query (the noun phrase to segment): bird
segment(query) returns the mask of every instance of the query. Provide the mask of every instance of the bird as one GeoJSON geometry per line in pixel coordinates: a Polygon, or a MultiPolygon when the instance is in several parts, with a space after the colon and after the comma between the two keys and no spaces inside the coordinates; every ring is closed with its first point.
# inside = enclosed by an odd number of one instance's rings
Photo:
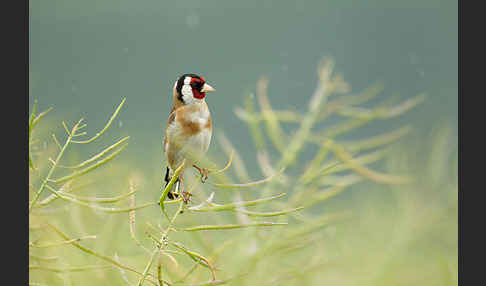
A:
{"type": "MultiPolygon", "coordinates": [[[[188,73],[180,76],[174,84],[173,89],[173,104],[168,118],[163,145],[163,149],[167,163],[165,178],[165,188],[171,179],[176,169],[184,162],[184,166],[176,181],[179,188],[179,192],[182,196],[185,203],[189,202],[190,193],[183,190],[183,174],[185,169],[193,167],[199,171],[203,183],[208,177],[208,169],[200,167],[196,165],[199,159],[207,153],[210,144],[212,133],[212,122],[210,112],[207,104],[205,100],[206,93],[216,91],[213,87],[207,83],[205,78],[196,74],[188,73]]],[[[170,191],[167,196],[170,200],[178,197],[177,193],[170,191]]]]}

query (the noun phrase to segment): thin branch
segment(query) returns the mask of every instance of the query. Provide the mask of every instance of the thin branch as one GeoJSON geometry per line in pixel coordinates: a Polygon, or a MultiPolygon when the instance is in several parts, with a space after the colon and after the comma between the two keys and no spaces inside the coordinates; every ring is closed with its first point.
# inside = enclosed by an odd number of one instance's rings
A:
{"type": "Polygon", "coordinates": [[[276,173],[271,176],[264,179],[252,182],[241,184],[222,184],[207,182],[208,183],[215,187],[220,188],[248,188],[260,185],[266,183],[270,181],[275,177],[284,171],[284,169],[281,169],[280,171],[276,173]]]}
{"type": "Polygon", "coordinates": [[[185,253],[192,259],[201,265],[210,269],[213,281],[215,281],[216,277],[214,268],[211,264],[208,259],[201,255],[197,253],[186,248],[186,247],[179,243],[175,242],[170,242],[170,244],[181,250],[185,253]]]}
{"type": "Polygon", "coordinates": [[[52,134],[52,137],[56,145],[58,146],[59,150],[63,149],[62,148],[61,144],[60,144],[55,135],[56,134],[52,134]]]}
{"type": "Polygon", "coordinates": [[[291,209],[273,212],[256,212],[244,210],[238,210],[238,212],[240,212],[250,216],[267,217],[279,216],[284,215],[304,209],[304,207],[299,207],[291,209]]]}
{"type": "Polygon", "coordinates": [[[111,117],[103,129],[90,139],[82,141],[77,141],[73,140],[73,143],[85,144],[93,142],[95,140],[105,133],[108,128],[109,128],[111,124],[118,114],[126,100],[126,98],[124,98],[111,117]]]}
{"type": "Polygon", "coordinates": [[[263,222],[262,222],[256,222],[254,223],[242,224],[238,224],[216,225],[200,225],[192,227],[190,227],[182,229],[182,231],[189,231],[187,232],[206,230],[222,230],[235,229],[251,227],[268,226],[280,226],[289,224],[287,223],[263,222]]]}
{"type": "Polygon", "coordinates": [[[360,175],[367,178],[379,183],[398,184],[406,184],[412,182],[412,180],[410,177],[393,175],[385,174],[374,171],[365,167],[361,165],[354,159],[352,157],[349,153],[345,152],[343,148],[336,145],[333,149],[334,152],[339,159],[351,169],[360,175]]]}
{"type": "Polygon", "coordinates": [[[234,150],[231,151],[233,152],[231,152],[229,160],[226,166],[223,168],[219,170],[215,170],[211,169],[207,170],[212,174],[216,174],[221,173],[227,170],[231,165],[234,153],[234,150]]]}
{"type": "Polygon", "coordinates": [[[220,205],[215,203],[211,203],[209,207],[196,207],[198,206],[187,208],[191,211],[198,212],[205,212],[224,211],[228,211],[233,210],[240,207],[247,206],[252,206],[268,202],[282,197],[286,195],[286,193],[282,193],[271,197],[265,198],[249,201],[242,201],[228,204],[220,205]]]}
{"type": "Polygon", "coordinates": [[[180,173],[183,169],[185,164],[185,159],[181,164],[175,171],[171,179],[164,189],[162,193],[160,199],[159,197],[159,202],[162,212],[167,216],[165,212],[165,206],[164,201],[175,182],[177,180],[180,173]]]}
{"type": "Polygon", "coordinates": [[[69,272],[75,272],[91,270],[96,270],[105,268],[109,268],[112,266],[108,265],[97,265],[79,266],[60,268],[50,267],[38,265],[29,265],[29,270],[43,270],[47,271],[60,273],[69,272]]]}
{"type": "MultiPolygon", "coordinates": [[[[92,250],[82,246],[78,243],[73,241],[72,245],[84,252],[99,258],[108,262],[118,267],[132,272],[140,276],[144,275],[143,274],[132,268],[128,266],[124,265],[109,257],[98,253],[92,250]]],[[[47,225],[54,230],[58,235],[67,240],[69,240],[69,237],[62,232],[51,224],[47,225]]],[[[157,283],[148,278],[145,279],[150,282],[154,285],[157,285],[157,283]]]]}
{"type": "Polygon", "coordinates": [[[67,168],[76,169],[81,168],[97,160],[105,155],[114,149],[119,146],[130,138],[130,136],[126,136],[117,142],[108,147],[96,155],[91,158],[86,160],[79,164],[74,166],[62,166],[60,167],[67,168]]]}
{"type": "Polygon", "coordinates": [[[48,243],[44,244],[30,243],[29,244],[30,247],[41,248],[56,247],[62,245],[68,244],[72,244],[73,242],[77,242],[86,239],[96,239],[96,235],[87,235],[89,236],[79,237],[81,238],[72,239],[64,241],[58,242],[48,243]]]}
{"type": "Polygon", "coordinates": [[[261,113],[263,117],[268,136],[275,147],[278,150],[282,153],[285,149],[283,142],[286,142],[286,136],[279,124],[278,118],[271,108],[270,102],[267,95],[268,77],[262,76],[257,83],[257,97],[260,107],[262,111],[261,113]]]}
{"type": "Polygon", "coordinates": [[[89,208],[109,213],[117,213],[128,212],[139,209],[145,208],[151,206],[157,205],[157,202],[151,202],[140,205],[135,207],[123,208],[114,208],[102,207],[92,204],[81,201],[74,198],[61,192],[57,191],[52,187],[48,185],[46,185],[46,187],[60,198],[67,201],[89,208]]]}
{"type": "Polygon", "coordinates": [[[65,132],[69,135],[67,136],[72,137],[71,133],[68,128],[65,122],[63,120],[62,123],[62,127],[63,125],[65,132]]]}
{"type": "MultiPolygon", "coordinates": [[[[70,143],[72,139],[72,135],[68,132],[69,135],[64,145],[58,155],[55,161],[55,164],[51,167],[49,171],[38,190],[35,194],[34,197],[30,203],[29,208],[29,212],[30,214],[33,208],[33,207],[39,198],[40,195],[46,186],[56,168],[66,149],[70,143]]],[[[80,124],[81,120],[79,120],[75,125],[73,128],[72,133],[75,133],[76,130],[78,125],[80,124]]]]}
{"type": "Polygon", "coordinates": [[[159,250],[157,247],[152,253],[148,263],[147,264],[137,285],[138,286],[142,286],[145,280],[152,265],[153,261],[153,260],[155,256],[159,251],[159,250]]]}
{"type": "Polygon", "coordinates": [[[48,181],[52,182],[57,183],[68,181],[83,175],[99,167],[115,158],[127,145],[128,144],[125,144],[117,150],[112,153],[104,158],[104,159],[100,160],[94,164],[81,170],[57,179],[51,179],[48,181]]]}
{"type": "Polygon", "coordinates": [[[45,115],[50,112],[53,108],[51,107],[46,110],[42,112],[38,115],[37,116],[32,122],[32,127],[30,128],[34,128],[45,115]]]}
{"type": "Polygon", "coordinates": [[[130,196],[134,195],[136,191],[130,191],[130,192],[116,196],[112,197],[87,197],[79,196],[68,193],[63,192],[63,195],[69,196],[74,199],[76,200],[88,202],[107,203],[114,203],[130,197],[130,196]]]}

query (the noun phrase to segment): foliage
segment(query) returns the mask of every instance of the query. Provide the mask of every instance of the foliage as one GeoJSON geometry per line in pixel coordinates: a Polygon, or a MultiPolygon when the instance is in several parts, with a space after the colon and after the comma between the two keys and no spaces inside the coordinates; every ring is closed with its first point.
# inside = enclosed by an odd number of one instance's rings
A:
{"type": "MultiPolygon", "coordinates": [[[[349,95],[349,86],[340,75],[333,73],[333,61],[327,59],[318,65],[318,84],[304,113],[287,110],[273,110],[267,95],[268,79],[262,77],[257,84],[256,97],[261,111],[255,109],[255,97],[251,94],[245,97],[244,107],[235,109],[235,114],[247,124],[256,149],[256,158],[265,178],[252,180],[249,176],[243,159],[223,133],[217,134],[218,143],[229,158],[223,168],[208,157],[201,164],[211,167],[210,178],[204,185],[196,176],[185,179],[186,188],[195,196],[187,206],[181,199],[167,200],[167,194],[175,179],[153,199],[152,187],[140,193],[148,179],[136,172],[136,167],[113,161],[127,145],[129,137],[122,138],[88,159],[67,166],[61,164],[73,144],[90,144],[103,136],[119,113],[125,101],[121,102],[103,129],[90,139],[80,140],[87,133],[80,131],[87,126],[80,119],[70,130],[63,120],[66,137],[62,144],[52,135],[57,150],[50,149],[34,154],[38,124],[51,109],[36,115],[36,103],[29,121],[29,168],[30,172],[29,237],[30,275],[31,285],[107,285],[176,285],[321,285],[325,282],[340,285],[403,285],[407,284],[442,285],[457,284],[457,275],[454,266],[454,237],[453,216],[457,202],[450,195],[457,191],[457,182],[443,177],[441,181],[447,188],[449,199],[426,212],[416,208],[423,196],[415,190],[424,187],[435,189],[435,184],[426,185],[411,173],[407,160],[399,156],[407,148],[388,147],[394,142],[411,132],[411,127],[407,125],[381,134],[350,141],[341,140],[340,137],[373,122],[399,116],[423,101],[425,95],[418,95],[398,104],[386,101],[371,108],[360,106],[376,98],[384,87],[377,83],[358,95],[349,95]],[[334,200],[346,190],[358,190],[362,196],[376,197],[378,203],[370,205],[334,200]],[[430,250],[430,238],[446,232],[446,247],[430,250]],[[436,226],[444,216],[448,218],[435,232],[428,233],[430,226],[436,226]],[[428,258],[422,258],[418,264],[422,269],[411,267],[427,248],[428,258]],[[334,125],[321,124],[332,116],[342,119],[334,125]],[[377,170],[380,160],[394,173],[377,170]],[[303,152],[315,152],[309,160],[303,159],[303,152]],[[148,202],[136,204],[135,196],[141,197],[148,202]],[[79,190],[91,195],[78,195],[79,190]],[[129,189],[124,194],[118,189],[129,189]],[[54,160],[48,156],[55,152],[54,160]]],[[[435,152],[435,161],[448,156],[445,146],[441,152],[435,152]]],[[[435,170],[434,160],[427,169],[435,170]]],[[[447,141],[445,134],[439,141],[447,141]]],[[[162,181],[162,171],[157,181],[162,181]]]]}

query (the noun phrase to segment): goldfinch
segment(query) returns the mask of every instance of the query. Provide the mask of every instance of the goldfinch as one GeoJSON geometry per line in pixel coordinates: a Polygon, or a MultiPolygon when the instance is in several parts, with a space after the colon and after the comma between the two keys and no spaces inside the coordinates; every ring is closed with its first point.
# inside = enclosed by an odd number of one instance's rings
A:
{"type": "MultiPolygon", "coordinates": [[[[168,164],[165,177],[165,185],[166,187],[176,169],[185,159],[184,169],[192,167],[196,168],[202,176],[203,182],[207,179],[208,175],[207,169],[198,167],[196,164],[199,158],[207,152],[210,144],[212,133],[212,125],[210,113],[208,106],[205,101],[206,93],[216,90],[206,82],[204,77],[194,74],[184,74],[178,78],[173,87],[173,105],[170,112],[165,133],[164,144],[163,148],[168,164]]],[[[182,170],[177,179],[180,193],[182,194],[185,203],[187,203],[191,194],[183,191],[183,174],[184,170],[182,170]]],[[[173,199],[178,195],[170,191],[168,194],[169,199],[173,199]]]]}

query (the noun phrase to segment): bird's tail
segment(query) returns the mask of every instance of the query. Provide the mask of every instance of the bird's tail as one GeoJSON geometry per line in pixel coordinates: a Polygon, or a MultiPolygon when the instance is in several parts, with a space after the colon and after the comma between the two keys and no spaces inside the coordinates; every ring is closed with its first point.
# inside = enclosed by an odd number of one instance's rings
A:
{"type": "MultiPolygon", "coordinates": [[[[172,191],[176,185],[177,183],[177,188],[174,190],[178,190],[179,188],[179,179],[178,177],[176,181],[174,184],[168,194],[168,198],[172,200],[173,199],[177,198],[180,195],[177,193],[172,191]]],[[[170,181],[172,177],[170,175],[171,171],[169,167],[167,165],[166,170],[165,179],[165,183],[164,190],[170,181]]]]}

